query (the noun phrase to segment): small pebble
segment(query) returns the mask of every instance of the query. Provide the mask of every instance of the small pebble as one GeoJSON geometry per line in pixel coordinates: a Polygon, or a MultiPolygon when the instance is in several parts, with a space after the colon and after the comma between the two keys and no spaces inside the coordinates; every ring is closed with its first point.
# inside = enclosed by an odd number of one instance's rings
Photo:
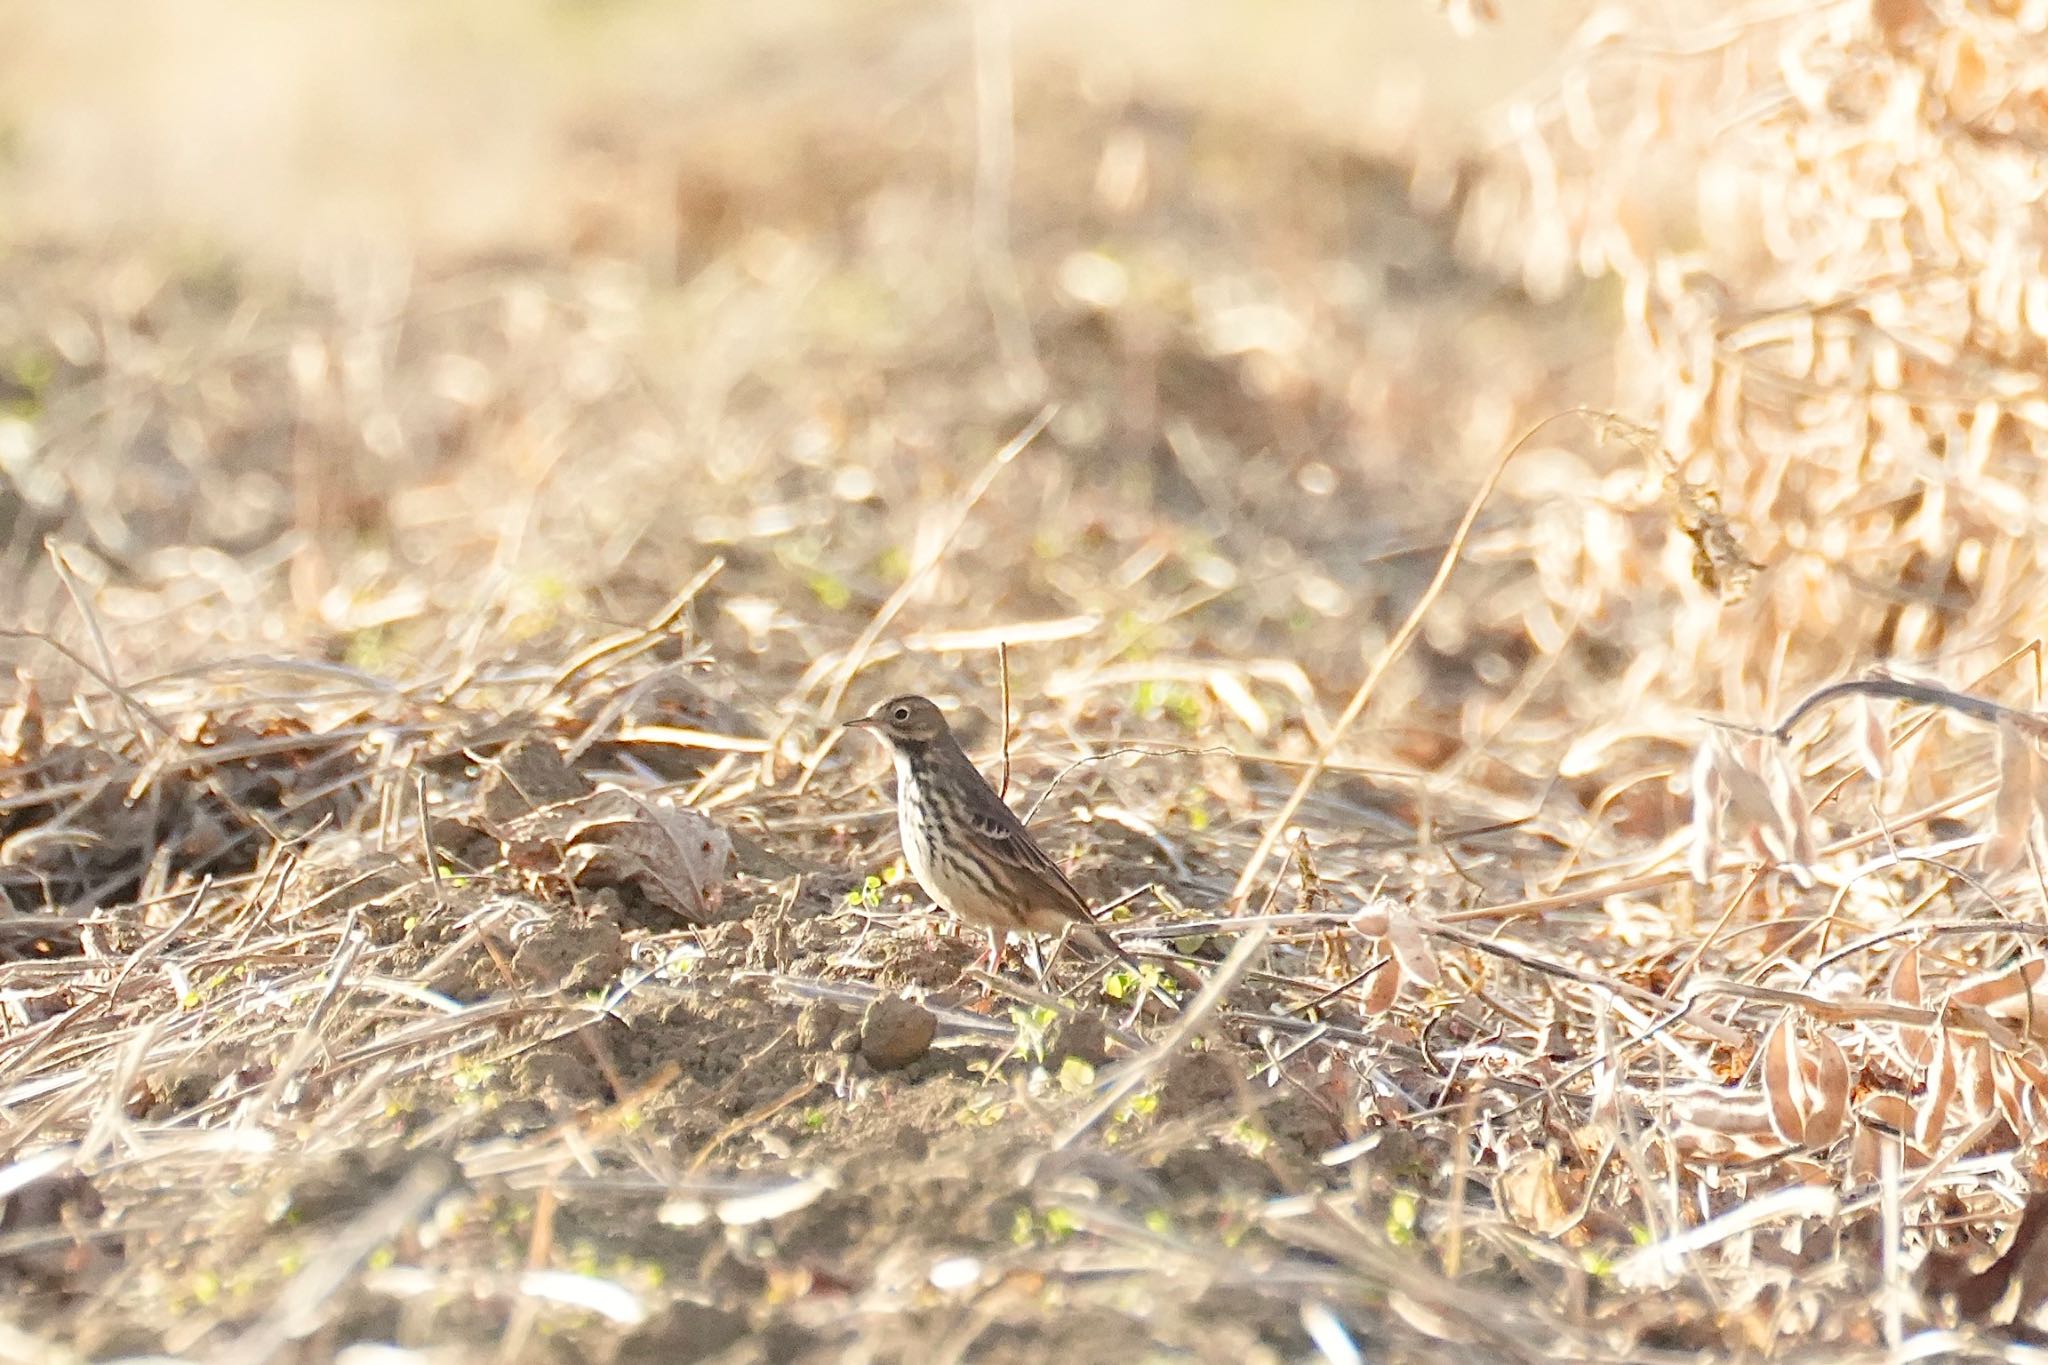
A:
{"type": "Polygon", "coordinates": [[[1096,1067],[1104,1065],[1109,1059],[1108,1037],[1102,1019],[1092,1014],[1064,1015],[1053,1024],[1046,1037],[1046,1060],[1056,1067],[1064,1058],[1073,1057],[1096,1067]]]}
{"type": "Polygon", "coordinates": [[[861,1021],[860,1048],[862,1057],[877,1071],[895,1070],[909,1065],[925,1055],[936,1033],[936,1018],[929,1010],[914,1001],[894,996],[878,998],[868,1007],[861,1021]]]}
{"type": "Polygon", "coordinates": [[[844,1021],[844,1012],[836,1003],[826,1000],[813,1000],[803,1006],[798,1016],[795,1028],[795,1038],[798,1046],[806,1050],[816,1050],[828,1047],[844,1021]]]}

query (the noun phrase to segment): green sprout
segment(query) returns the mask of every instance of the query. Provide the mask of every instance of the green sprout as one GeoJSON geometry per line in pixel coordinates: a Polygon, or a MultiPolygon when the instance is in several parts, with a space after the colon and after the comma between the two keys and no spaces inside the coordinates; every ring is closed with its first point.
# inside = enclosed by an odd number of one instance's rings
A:
{"type": "Polygon", "coordinates": [[[1011,1006],[1009,1012],[1017,1033],[1017,1051],[1033,1062],[1044,1062],[1049,1032],[1058,1017],[1057,1011],[1045,1006],[1011,1006]]]}
{"type": "Polygon", "coordinates": [[[1411,1193],[1404,1192],[1395,1194],[1390,1202],[1385,1225],[1389,1241],[1398,1246],[1410,1246],[1416,1241],[1419,1218],[1419,1200],[1411,1193]]]}

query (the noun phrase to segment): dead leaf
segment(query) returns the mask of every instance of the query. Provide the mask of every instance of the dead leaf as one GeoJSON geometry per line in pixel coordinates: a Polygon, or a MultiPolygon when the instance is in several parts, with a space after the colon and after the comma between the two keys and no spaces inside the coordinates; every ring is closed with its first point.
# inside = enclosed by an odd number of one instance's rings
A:
{"type": "Polygon", "coordinates": [[[1375,949],[1380,956],[1365,985],[1365,994],[1360,1007],[1369,1015],[1380,1015],[1390,1010],[1398,996],[1402,974],[1383,941],[1375,943],[1375,949]]]}
{"type": "Polygon", "coordinates": [[[1794,1016],[1782,1015],[1768,1037],[1763,1052],[1763,1085],[1773,1129],[1784,1141],[1804,1146],[1826,1146],[1838,1136],[1846,1119],[1849,1094],[1849,1070],[1841,1048],[1824,1032],[1806,1038],[1794,1016]]]}
{"type": "Polygon", "coordinates": [[[2023,857],[2036,809],[2036,764],[2032,747],[2011,724],[2000,724],[1998,735],[1999,780],[1993,806],[1991,830],[1983,849],[1984,867],[1995,872],[2007,872],[2018,866],[2023,857]]]}
{"type": "Polygon", "coordinates": [[[1781,748],[1773,746],[1769,752],[1765,775],[1775,822],[1766,831],[1774,836],[1774,851],[1802,887],[1809,889],[1815,884],[1811,869],[1818,856],[1812,833],[1811,809],[1798,773],[1781,748]]]}
{"type": "Polygon", "coordinates": [[[1494,1191],[1496,1204],[1518,1227],[1544,1237],[1556,1237],[1576,1221],[1572,1199],[1568,1198],[1555,1153],[1545,1147],[1526,1150],[1512,1158],[1496,1177],[1494,1191]]]}
{"type": "Polygon", "coordinates": [[[1892,753],[1888,731],[1871,700],[1865,696],[1858,696],[1855,714],[1855,732],[1856,750],[1864,770],[1874,783],[1881,785],[1891,765],[1892,753]]]}
{"type": "Polygon", "coordinates": [[[15,674],[18,689],[16,701],[0,716],[0,758],[19,764],[31,763],[42,757],[45,749],[45,728],[42,702],[34,678],[25,670],[17,668],[15,674]]]}
{"type": "Polygon", "coordinates": [[[1943,1135],[1950,1130],[1970,1126],[1988,1115],[1996,1101],[1989,1040],[1945,1031],[1928,1078],[1927,1093],[1914,1136],[1920,1146],[1932,1152],[1940,1145],[1943,1135]]]}
{"type": "Polygon", "coordinates": [[[2044,1134],[2048,1134],[2048,1071],[2027,1057],[2014,1053],[2000,1051],[1992,1055],[1992,1069],[1999,1111],[2014,1131],[2024,1139],[2038,1140],[2044,1134]]]}
{"type": "Polygon", "coordinates": [[[1210,671],[1206,681],[1212,693],[1255,737],[1263,739],[1271,733],[1272,723],[1266,708],[1260,704],[1238,674],[1221,669],[1210,671]]]}
{"type": "Polygon", "coordinates": [[[1721,813],[1729,797],[1728,787],[1721,775],[1717,760],[1715,735],[1711,735],[1699,747],[1691,768],[1692,836],[1689,858],[1689,872],[1694,883],[1703,886],[1709,883],[1719,860],[1721,813]]]}
{"type": "Polygon", "coordinates": [[[1387,908],[1387,946],[1401,970],[1403,976],[1421,986],[1432,988],[1441,984],[1441,973],[1433,952],[1411,913],[1398,903],[1390,902],[1387,908]]]}
{"type": "Polygon", "coordinates": [[[1783,1146],[1775,1133],[1767,1102],[1761,1094],[1714,1086],[1673,1085],[1666,1086],[1667,1120],[1671,1125],[1674,1144],[1680,1151],[1710,1157],[1757,1157],[1783,1146]]]}
{"type": "MultiPolygon", "coordinates": [[[[1916,945],[1903,952],[1893,966],[1888,992],[1895,1002],[1914,1007],[1923,1007],[1925,1003],[1920,971],[1920,946],[1916,945]]],[[[1916,1071],[1927,1064],[1934,1046],[1934,1032],[1927,1028],[1901,1024],[1891,1026],[1889,1031],[1894,1041],[1894,1050],[1901,1060],[1916,1071]]]]}
{"type": "Polygon", "coordinates": [[[1948,997],[1954,1003],[1980,1007],[1995,1019],[2021,1021],[2027,1035],[2038,1040],[2048,1038],[2048,978],[2048,959],[2036,957],[1995,972],[1972,978],[1956,987],[1948,997]]]}
{"type": "Polygon", "coordinates": [[[504,833],[507,860],[518,866],[540,868],[551,865],[575,884],[596,887],[629,884],[651,901],[694,923],[704,922],[709,893],[727,878],[731,860],[731,839],[713,821],[667,795],[647,796],[617,788],[606,788],[590,795],[546,806],[512,822],[504,833]]]}

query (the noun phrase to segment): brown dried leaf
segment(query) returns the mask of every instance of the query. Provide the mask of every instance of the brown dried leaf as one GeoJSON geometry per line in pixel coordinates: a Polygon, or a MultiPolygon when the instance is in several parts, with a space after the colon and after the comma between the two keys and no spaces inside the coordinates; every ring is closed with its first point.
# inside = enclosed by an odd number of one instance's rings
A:
{"type": "Polygon", "coordinates": [[[1757,1156],[1782,1145],[1774,1132],[1768,1104],[1762,1095],[1714,1086],[1673,1085],[1666,1088],[1667,1121],[1671,1123],[1673,1140],[1680,1150],[1708,1156],[1757,1156]]]}
{"type": "Polygon", "coordinates": [[[1814,855],[1808,810],[1797,780],[1779,753],[1761,747],[1769,741],[1757,741],[1738,750],[1723,731],[1716,731],[1709,740],[1713,770],[1724,795],[1718,836],[1748,848],[1757,859],[1783,863],[1804,886],[1813,884],[1809,865],[1814,855]]]}
{"type": "Polygon", "coordinates": [[[1811,888],[1814,884],[1811,868],[1818,855],[1812,835],[1811,809],[1798,774],[1781,749],[1773,747],[1765,775],[1775,821],[1776,838],[1774,850],[1803,887],[1811,888]]]}
{"type": "Polygon", "coordinates": [[[42,702],[34,678],[25,670],[17,669],[15,674],[18,687],[17,698],[0,717],[0,757],[15,763],[31,763],[43,756],[45,748],[45,726],[42,702]]]}
{"type": "Polygon", "coordinates": [[[1991,1056],[1991,1066],[1999,1111],[2013,1131],[2024,1139],[2038,1141],[2048,1130],[2048,1071],[2021,1055],[1999,1050],[1991,1056]]]}
{"type": "Polygon", "coordinates": [[[1945,1045],[1945,1032],[1942,1045],[1938,1045],[1927,1079],[1925,1092],[1910,1130],[1913,1141],[1924,1150],[1932,1150],[1938,1147],[1941,1135],[1948,1128],[1947,1114],[1956,1093],[1957,1081],[1954,1055],[1945,1045]]]}
{"type": "Polygon", "coordinates": [[[1742,831],[1772,828],[1778,819],[1777,804],[1772,795],[1767,778],[1758,768],[1748,763],[1722,731],[1717,730],[1713,736],[1715,766],[1727,793],[1727,813],[1742,831]]]}
{"type": "Polygon", "coordinates": [[[1568,1197],[1555,1153],[1546,1148],[1524,1150],[1507,1162],[1496,1178],[1494,1192],[1496,1204],[1518,1227],[1544,1237],[1554,1237],[1570,1227],[1575,1218],[1572,1199],[1568,1197]]]}
{"type": "Polygon", "coordinates": [[[1990,1041],[1945,1030],[1928,1079],[1927,1094],[1914,1136],[1919,1145],[1928,1150],[1936,1150],[1946,1132],[1974,1124],[1989,1114],[1997,1100],[1990,1041]]]}
{"type": "Polygon", "coordinates": [[[1912,1098],[1893,1091],[1882,1091],[1867,1095],[1857,1101],[1852,1110],[1860,1125],[1875,1128],[1882,1141],[1888,1144],[1897,1144],[1900,1138],[1905,1138],[1905,1152],[1910,1161],[1925,1162],[1930,1155],[1912,1139],[1923,1107],[1912,1098]]]}
{"type": "Polygon", "coordinates": [[[1914,1007],[1923,1006],[1924,1000],[1920,969],[1920,946],[1916,944],[1901,954],[1894,964],[1890,977],[1889,994],[1895,1002],[1914,1007]]]}
{"type": "Polygon", "coordinates": [[[1872,0],[1871,17],[1886,43],[1896,47],[1918,37],[1931,18],[1927,0],[1872,0]]]}
{"type": "Polygon", "coordinates": [[[1388,931],[1391,901],[1384,897],[1376,897],[1356,913],[1350,922],[1354,932],[1375,940],[1383,937],[1388,931]]]}
{"type": "Polygon", "coordinates": [[[1851,1130],[1846,1166],[1848,1179],[1860,1183],[1871,1183],[1882,1175],[1884,1146],[1894,1141],[1867,1124],[1859,1122],[1851,1130]]]}
{"type": "Polygon", "coordinates": [[[1984,866],[1993,872],[2007,872],[2018,866],[2025,853],[2027,840],[2036,809],[2036,764],[2032,747],[2011,723],[2000,724],[1998,735],[1999,780],[1993,806],[1992,828],[1983,851],[1984,866]]]}
{"type": "Polygon", "coordinates": [[[1689,859],[1689,872],[1695,884],[1704,886],[1709,883],[1719,860],[1721,813],[1729,798],[1729,791],[1717,761],[1718,731],[1700,744],[1691,769],[1692,837],[1689,859]]]}
{"type": "Polygon", "coordinates": [[[1399,903],[1389,903],[1386,943],[1402,973],[1407,979],[1425,987],[1435,988],[1441,981],[1441,973],[1433,952],[1411,913],[1399,903]]]}
{"type": "Polygon", "coordinates": [[[1366,981],[1364,997],[1360,1007],[1369,1015],[1381,1015],[1391,1009],[1398,995],[1402,974],[1383,939],[1374,943],[1374,951],[1381,961],[1366,981]]]}
{"type": "Polygon", "coordinates": [[[1864,770],[1874,783],[1882,785],[1891,765],[1892,755],[1889,733],[1875,706],[1867,696],[1859,696],[1856,702],[1854,727],[1856,751],[1864,770]]]}
{"type": "Polygon", "coordinates": [[[1955,1003],[1980,1007],[1996,1019],[2020,1021],[2027,1035],[2038,1040],[2048,1039],[2048,959],[2036,957],[1998,971],[1972,978],[1950,992],[1949,999],[1955,1003]]]}
{"type": "Polygon", "coordinates": [[[1955,1050],[1957,1057],[1957,1097],[1969,1122],[1974,1123],[1990,1115],[1997,1102],[1996,1082],[1993,1063],[1995,1054],[1989,1039],[1959,1034],[1949,1035],[1945,1045],[1955,1050]]]}
{"type": "MultiPolygon", "coordinates": [[[[1920,946],[1916,945],[1903,952],[1893,966],[1888,989],[1891,999],[1902,1004],[1917,1007],[1924,1006],[1924,992],[1920,971],[1920,946]]],[[[1891,1027],[1895,1053],[1910,1067],[1917,1070],[1927,1064],[1934,1045],[1934,1032],[1927,1028],[1899,1024],[1891,1027]]]]}
{"type": "Polygon", "coordinates": [[[1823,1033],[1807,1039],[1791,1015],[1785,1015],[1773,1027],[1764,1046],[1762,1076],[1772,1127],[1786,1142],[1804,1146],[1825,1146],[1839,1135],[1846,1119],[1849,1095],[1849,1072],[1845,1056],[1832,1038],[1823,1033]]]}
{"type": "Polygon", "coordinates": [[[707,817],[666,795],[650,797],[611,787],[587,796],[544,807],[510,823],[504,835],[508,860],[520,866],[543,866],[551,857],[571,881],[594,887],[630,883],[651,901],[695,923],[704,921],[708,894],[728,876],[732,849],[730,837],[707,817]]]}

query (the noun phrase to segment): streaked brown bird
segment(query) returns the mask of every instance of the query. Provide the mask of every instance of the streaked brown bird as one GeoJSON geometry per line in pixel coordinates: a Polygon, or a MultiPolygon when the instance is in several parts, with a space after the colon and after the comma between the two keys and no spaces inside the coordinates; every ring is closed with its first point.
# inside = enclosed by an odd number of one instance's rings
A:
{"type": "Polygon", "coordinates": [[[896,769],[899,827],[905,859],[915,880],[942,909],[991,933],[989,968],[995,970],[1006,932],[1059,933],[1074,925],[1135,969],[1136,964],[1094,921],[1083,898],[964,753],[939,708],[923,696],[905,695],[887,700],[847,726],[871,729],[890,745],[896,769]]]}

